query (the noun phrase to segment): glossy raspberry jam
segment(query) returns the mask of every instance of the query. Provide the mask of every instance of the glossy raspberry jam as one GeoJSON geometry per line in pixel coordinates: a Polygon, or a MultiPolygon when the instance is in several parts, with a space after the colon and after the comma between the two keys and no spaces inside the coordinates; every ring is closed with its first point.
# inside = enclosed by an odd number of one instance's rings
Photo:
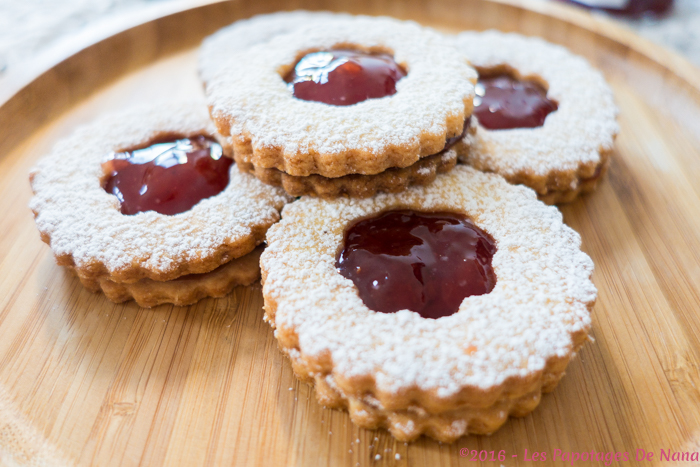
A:
{"type": "Polygon", "coordinates": [[[474,113],[483,127],[491,130],[540,127],[544,124],[546,116],[558,108],[557,103],[547,98],[545,89],[534,81],[520,80],[507,73],[498,74],[481,76],[476,86],[476,94],[474,102],[474,113]]]}
{"type": "Polygon", "coordinates": [[[419,313],[422,317],[435,319],[454,314],[465,297],[489,293],[497,281],[491,263],[497,248],[491,236],[476,226],[462,214],[440,212],[434,213],[405,210],[396,210],[382,213],[374,217],[358,221],[346,230],[344,245],[336,262],[339,272],[355,284],[365,305],[378,312],[391,313],[406,309],[419,313]]]}
{"type": "Polygon", "coordinates": [[[303,57],[285,79],[296,98],[309,101],[316,101],[339,106],[356,104],[368,99],[385,97],[396,93],[396,83],[407,74],[388,54],[376,53],[367,53],[354,50],[340,49],[310,53],[303,57]]]}
{"type": "Polygon", "coordinates": [[[602,10],[613,14],[637,18],[648,15],[655,16],[660,16],[669,12],[673,6],[673,0],[559,0],[562,1],[591,9],[602,10]]]}
{"type": "Polygon", "coordinates": [[[222,156],[222,148],[217,142],[204,136],[198,136],[193,138],[173,139],[154,142],[150,146],[126,152],[112,154],[109,160],[103,163],[103,168],[108,177],[104,186],[105,190],[118,198],[121,204],[121,213],[128,215],[146,211],[155,211],[162,214],[172,215],[189,210],[201,200],[219,194],[229,184],[229,170],[233,160],[222,156]]]}
{"type": "Polygon", "coordinates": [[[441,152],[444,152],[450,149],[465,137],[469,129],[471,123],[471,119],[467,118],[464,123],[462,133],[456,136],[446,139],[445,146],[441,152]]]}

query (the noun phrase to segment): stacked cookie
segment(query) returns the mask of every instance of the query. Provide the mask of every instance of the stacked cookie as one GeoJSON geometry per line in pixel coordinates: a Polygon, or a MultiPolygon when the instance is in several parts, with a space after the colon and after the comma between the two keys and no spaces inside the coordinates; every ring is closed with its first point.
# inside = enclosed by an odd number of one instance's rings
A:
{"type": "Polygon", "coordinates": [[[462,142],[473,107],[475,72],[445,37],[412,23],[383,18],[337,16],[305,13],[289,17],[296,27],[248,47],[230,47],[250,29],[269,31],[284,15],[262,17],[225,29],[206,41],[202,48],[201,71],[212,116],[220,133],[227,138],[229,149],[240,169],[253,173],[264,182],[283,187],[290,195],[353,196],[371,196],[378,192],[398,192],[410,185],[430,183],[439,172],[446,172],[455,166],[457,156],[466,156],[462,142]],[[246,73],[235,72],[245,63],[246,73]]]}
{"type": "Polygon", "coordinates": [[[262,269],[265,316],[299,378],[314,383],[321,404],[347,409],[355,423],[366,428],[387,427],[401,441],[425,434],[446,442],[468,433],[492,433],[511,416],[524,416],[536,407],[543,392],[553,391],[569,361],[587,339],[596,291],[591,281],[592,262],[580,249],[580,236],[563,224],[560,212],[547,204],[569,201],[594,188],[607,167],[617,127],[612,93],[599,73],[564,49],[540,40],[493,32],[446,36],[411,22],[331,13],[290,12],[261,16],[235,23],[205,40],[201,50],[200,67],[211,121],[195,106],[114,115],[65,141],[32,172],[33,208],[43,239],[50,243],[59,262],[74,271],[85,285],[116,301],[134,298],[142,305],[190,302],[204,296],[219,296],[235,285],[253,282],[262,269]],[[253,275],[227,281],[225,287],[186,292],[185,281],[203,282],[236,261],[255,266],[253,275]],[[87,135],[103,135],[72,152],[87,135]],[[150,296],[135,292],[143,286],[150,296]]]}

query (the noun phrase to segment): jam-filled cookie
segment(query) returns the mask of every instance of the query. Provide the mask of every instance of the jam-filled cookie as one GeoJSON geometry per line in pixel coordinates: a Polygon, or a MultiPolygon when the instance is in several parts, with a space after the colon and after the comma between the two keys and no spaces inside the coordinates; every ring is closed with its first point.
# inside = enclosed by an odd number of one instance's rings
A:
{"type": "Polygon", "coordinates": [[[569,361],[588,338],[591,311],[597,292],[590,279],[594,264],[580,249],[580,236],[562,223],[559,211],[540,202],[530,188],[510,184],[496,174],[483,173],[461,164],[426,187],[411,187],[401,193],[379,195],[370,199],[340,198],[328,201],[306,196],[284,208],[281,221],[269,230],[266,249],[261,256],[265,316],[298,377],[315,384],[318,401],[327,406],[347,408],[354,423],[367,428],[386,427],[399,440],[411,440],[422,434],[449,442],[467,433],[492,433],[511,415],[522,416],[537,407],[542,393],[554,390],[569,361]]]}
{"type": "Polygon", "coordinates": [[[574,55],[564,48],[536,38],[494,31],[460,33],[456,43],[479,73],[474,109],[475,131],[468,134],[464,141],[471,146],[460,159],[476,168],[500,174],[512,183],[522,183],[534,189],[542,200],[549,204],[572,201],[581,193],[593,190],[607,168],[615,137],[618,132],[617,111],[611,90],[600,73],[581,57],[574,55]]]}
{"type": "Polygon", "coordinates": [[[256,247],[263,242],[268,228],[279,219],[279,211],[288,199],[282,190],[265,185],[253,177],[237,170],[230,158],[223,157],[218,135],[202,104],[182,103],[135,109],[108,116],[81,128],[58,144],[31,172],[30,179],[34,195],[30,204],[42,239],[51,246],[58,263],[74,272],[85,286],[94,291],[103,290],[112,301],[135,300],[144,307],[163,303],[188,304],[206,296],[220,296],[229,292],[233,286],[252,283],[259,276],[256,247]]]}
{"type": "MultiPolygon", "coordinates": [[[[265,181],[288,188],[292,194],[350,195],[367,196],[381,190],[398,191],[410,183],[405,180],[420,181],[446,169],[452,157],[438,157],[410,171],[372,179],[388,169],[402,169],[452,148],[458,152],[467,147],[461,141],[469,124],[473,101],[476,73],[448,40],[439,34],[413,23],[384,18],[354,17],[325,13],[294,23],[297,27],[250,47],[246,41],[236,41],[239,34],[236,23],[203,43],[199,70],[204,81],[211,114],[219,130],[227,139],[234,157],[242,169],[251,171],[265,181]],[[241,63],[245,63],[246,73],[239,73],[241,63]],[[242,49],[229,44],[246,44],[242,49]],[[421,170],[422,177],[410,176],[421,170]],[[350,179],[340,179],[349,175],[357,176],[350,179]]],[[[265,23],[266,16],[251,20],[265,23]]]]}

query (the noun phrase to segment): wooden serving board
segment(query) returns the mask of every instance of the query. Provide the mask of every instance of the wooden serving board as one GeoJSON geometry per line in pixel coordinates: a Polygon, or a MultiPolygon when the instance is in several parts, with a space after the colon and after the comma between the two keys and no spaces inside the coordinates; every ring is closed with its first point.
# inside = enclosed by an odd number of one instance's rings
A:
{"type": "Polygon", "coordinates": [[[363,0],[359,1],[319,0],[303,3],[306,8],[393,15],[449,30],[494,28],[541,36],[587,57],[607,75],[621,109],[621,129],[610,171],[596,192],[562,209],[566,222],[583,236],[583,247],[597,265],[594,280],[600,292],[593,316],[594,342],[585,346],[554,393],[544,397],[538,409],[527,417],[510,420],[491,437],[466,437],[449,446],[423,438],[411,444],[397,442],[385,432],[357,429],[345,413],[319,407],[310,388],[295,381],[289,362],[279,353],[271,329],[263,321],[261,286],[238,288],[228,298],[204,300],[194,306],[142,309],[131,303],[116,305],[83,289],[77,281],[55,265],[49,248],[40,241],[27,205],[31,195],[27,179],[29,168],[60,138],[103,113],[141,103],[203,97],[196,73],[196,45],[219,27],[252,14],[303,6],[295,0],[171,3],[142,25],[129,27],[144,19],[122,18],[117,26],[94,28],[79,43],[66,44],[0,81],[0,436],[0,465],[333,465],[472,466],[478,462],[459,454],[465,449],[505,454],[502,460],[483,464],[529,465],[534,452],[546,452],[548,466],[557,452],[627,452],[632,465],[639,449],[655,455],[643,465],[662,465],[661,451],[700,451],[700,74],[684,60],[609,22],[560,5],[523,0],[363,0]]]}

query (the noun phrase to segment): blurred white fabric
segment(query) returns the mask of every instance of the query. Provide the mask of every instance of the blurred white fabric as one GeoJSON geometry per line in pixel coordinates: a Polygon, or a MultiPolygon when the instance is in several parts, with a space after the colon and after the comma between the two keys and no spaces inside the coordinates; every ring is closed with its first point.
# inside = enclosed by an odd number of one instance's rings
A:
{"type": "MultiPolygon", "coordinates": [[[[157,3],[166,3],[174,0],[0,0],[0,76],[12,67],[17,66],[57,40],[75,34],[92,21],[118,13],[124,13],[131,9],[135,11],[157,3]]],[[[644,19],[636,21],[624,20],[626,24],[642,35],[656,42],[676,50],[700,67],[700,0],[676,0],[676,5],[672,14],[661,20],[644,19]]]]}
{"type": "MultiPolygon", "coordinates": [[[[90,22],[118,12],[124,12],[130,9],[139,9],[158,0],[0,0],[0,74],[10,68],[30,58],[55,41],[78,32],[90,22]]],[[[164,3],[170,0],[159,0],[164,3]]]]}

